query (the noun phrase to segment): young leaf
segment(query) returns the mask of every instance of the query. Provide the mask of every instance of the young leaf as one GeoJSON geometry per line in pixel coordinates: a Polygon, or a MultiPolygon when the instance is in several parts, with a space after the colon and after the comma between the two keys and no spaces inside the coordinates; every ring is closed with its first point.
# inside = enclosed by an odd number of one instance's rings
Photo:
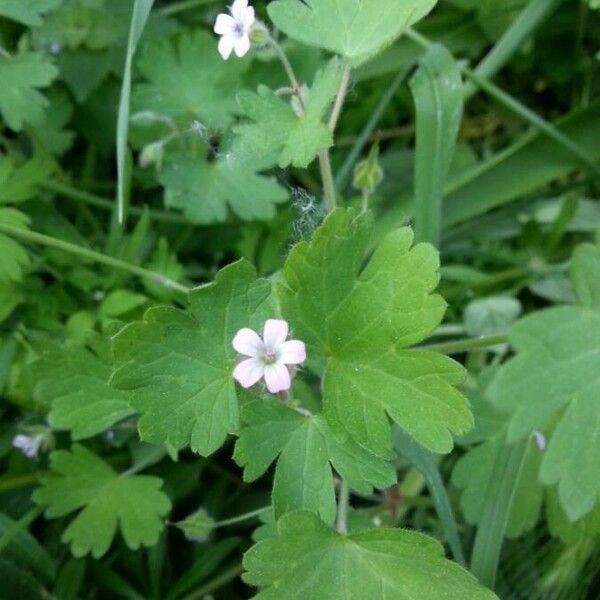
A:
{"type": "Polygon", "coordinates": [[[268,13],[276,27],[291,37],[306,44],[326,49],[344,57],[354,66],[359,65],[393,42],[408,27],[423,18],[436,4],[438,0],[344,0],[277,0],[268,5],[268,13]]]}
{"type": "Polygon", "coordinates": [[[332,470],[330,463],[354,490],[364,493],[372,493],[373,488],[387,488],[396,481],[395,472],[390,464],[361,447],[346,435],[335,435],[321,415],[305,415],[270,398],[260,398],[244,403],[241,411],[242,427],[235,449],[234,458],[239,465],[244,467],[244,479],[251,482],[261,476],[277,458],[273,487],[273,505],[276,518],[293,510],[303,509],[315,512],[326,522],[332,523],[335,516],[335,496],[332,470]]]}
{"type": "Polygon", "coordinates": [[[134,411],[129,404],[127,394],[111,387],[108,383],[112,370],[112,365],[88,348],[63,346],[46,353],[31,366],[36,375],[35,398],[43,405],[50,406],[49,419],[50,424],[60,430],[69,430],[74,440],[87,438],[102,432],[121,420],[133,414],[134,411]]]}
{"type": "Polygon", "coordinates": [[[179,121],[188,128],[193,120],[198,120],[205,126],[211,129],[225,129],[231,122],[236,111],[235,94],[240,88],[241,75],[247,66],[247,61],[231,61],[226,63],[219,57],[214,39],[207,31],[197,31],[179,36],[175,42],[163,41],[149,45],[141,55],[138,66],[141,72],[148,81],[135,86],[133,97],[133,103],[138,109],[151,110],[179,121]]]}
{"type": "Polygon", "coordinates": [[[254,597],[258,600],[299,600],[309,598],[316,600],[352,600],[400,598],[415,600],[430,600],[437,597],[446,600],[491,600],[497,597],[477,582],[473,576],[459,566],[445,559],[442,546],[434,540],[422,534],[400,529],[380,529],[346,535],[339,534],[309,512],[295,512],[282,517],[277,524],[277,537],[261,541],[245,554],[244,565],[247,571],[243,577],[247,583],[264,588],[254,597]]]}
{"type": "Polygon", "coordinates": [[[20,202],[32,198],[37,192],[37,186],[49,176],[54,168],[50,161],[39,158],[34,158],[18,166],[7,156],[0,156],[0,204],[13,203],[20,202]]]}
{"type": "Polygon", "coordinates": [[[0,113],[8,126],[15,131],[20,131],[25,123],[37,124],[44,118],[44,110],[48,105],[48,100],[36,89],[48,86],[58,74],[56,67],[40,54],[30,52],[11,57],[0,57],[0,80],[3,84],[0,88],[0,113]]]}
{"type": "Polygon", "coordinates": [[[342,74],[338,60],[332,59],[325,68],[317,73],[310,92],[302,110],[296,113],[289,102],[281,98],[265,86],[259,87],[257,94],[245,91],[238,94],[238,101],[242,110],[254,123],[244,123],[233,129],[240,136],[235,146],[239,151],[250,156],[267,157],[271,155],[279,155],[278,164],[282,168],[290,165],[305,168],[313,161],[319,151],[329,148],[333,143],[332,134],[322,119],[336,94],[342,74]]]}
{"type": "Polygon", "coordinates": [[[169,207],[181,209],[191,223],[205,224],[226,221],[228,214],[228,206],[238,216],[245,220],[270,220],[276,215],[276,204],[287,200],[287,192],[272,178],[259,175],[251,165],[234,156],[230,158],[221,158],[209,163],[180,153],[170,157],[165,170],[159,175],[159,180],[165,187],[165,203],[169,207]]]}
{"type": "Polygon", "coordinates": [[[242,260],[221,270],[213,283],[196,288],[191,292],[189,310],[185,311],[165,307],[150,309],[142,321],[129,324],[114,339],[115,358],[122,364],[112,377],[111,383],[119,389],[131,391],[130,404],[140,412],[139,431],[142,439],[157,444],[164,443],[178,449],[190,444],[193,450],[207,456],[221,446],[228,433],[235,433],[239,425],[238,401],[232,373],[235,365],[236,354],[231,345],[235,333],[242,327],[259,328],[272,313],[270,304],[271,284],[265,280],[257,280],[253,266],[242,260]]]}
{"type": "Polygon", "coordinates": [[[419,67],[409,84],[415,101],[416,115],[415,190],[415,236],[417,241],[425,241],[439,246],[442,226],[442,201],[447,177],[454,151],[462,117],[464,93],[460,68],[453,57],[443,45],[435,44],[424,54],[419,67]]]}
{"type": "Polygon", "coordinates": [[[600,253],[583,246],[574,257],[572,275],[579,298],[579,305],[552,308],[535,313],[515,323],[509,337],[518,354],[503,366],[489,388],[489,396],[498,406],[513,413],[508,430],[508,438],[510,442],[526,437],[536,430],[542,430],[557,421],[556,427],[550,437],[542,462],[540,478],[545,485],[557,484],[560,502],[571,520],[577,520],[592,510],[600,494],[597,470],[600,442],[596,433],[600,424],[598,364],[600,360],[600,310],[596,303],[598,265],[600,261],[600,253]]]}
{"type": "Polygon", "coordinates": [[[19,22],[25,25],[33,27],[43,24],[42,15],[56,8],[61,4],[62,0],[28,0],[24,3],[23,0],[0,0],[0,15],[19,22]]]}
{"type": "Polygon", "coordinates": [[[410,228],[399,229],[387,236],[375,251],[367,266],[363,268],[371,230],[370,214],[338,209],[327,218],[310,243],[302,242],[292,250],[284,267],[283,282],[278,289],[282,313],[294,328],[296,334],[307,343],[309,364],[317,372],[324,370],[323,389],[325,414],[330,425],[346,430],[360,445],[383,457],[391,453],[390,417],[425,447],[435,452],[448,452],[452,447],[452,433],[463,433],[472,426],[472,418],[466,399],[454,386],[463,381],[463,370],[455,361],[435,352],[408,349],[426,338],[441,322],[446,304],[440,296],[432,293],[439,280],[439,261],[437,251],[427,243],[411,247],[413,238],[410,228]]]}
{"type": "Polygon", "coordinates": [[[62,536],[62,541],[70,544],[73,556],[83,556],[91,552],[94,559],[106,554],[118,528],[121,532],[128,547],[136,551],[141,545],[150,546],[155,544],[164,526],[163,519],[172,506],[168,498],[161,490],[162,481],[157,477],[120,475],[101,459],[83,446],[74,445],[71,451],[61,450],[51,453],[51,467],[57,476],[44,478],[42,487],[34,493],[33,498],[36,503],[46,507],[46,518],[57,518],[82,509],[69,525],[62,536]]]}

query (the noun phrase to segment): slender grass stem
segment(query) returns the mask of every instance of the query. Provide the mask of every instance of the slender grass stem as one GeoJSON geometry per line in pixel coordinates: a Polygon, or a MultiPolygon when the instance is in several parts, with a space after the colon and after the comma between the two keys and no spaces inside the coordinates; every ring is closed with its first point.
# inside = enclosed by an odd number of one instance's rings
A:
{"type": "Polygon", "coordinates": [[[44,508],[40,506],[34,506],[18,520],[11,525],[0,538],[0,555],[18,534],[27,529],[34,520],[43,513],[44,508]]]}
{"type": "Polygon", "coordinates": [[[200,7],[216,3],[216,0],[183,0],[183,1],[172,3],[171,5],[163,7],[157,9],[157,14],[164,16],[173,16],[173,15],[200,7]]]}
{"type": "Polygon", "coordinates": [[[271,510],[271,506],[269,505],[234,517],[216,522],[212,524],[212,528],[224,527],[239,523],[253,518],[258,516],[269,510],[271,510]]]}
{"type": "Polygon", "coordinates": [[[183,597],[181,600],[198,600],[203,598],[234,579],[235,579],[243,572],[243,565],[239,563],[210,580],[204,585],[193,592],[183,597]]]}
{"type": "Polygon", "coordinates": [[[330,117],[328,125],[331,132],[335,132],[346,98],[349,86],[351,73],[351,69],[347,64],[344,68],[340,85],[334,104],[330,117]]]}
{"type": "Polygon", "coordinates": [[[139,277],[146,279],[170,289],[172,289],[187,295],[190,291],[188,287],[181,284],[167,277],[160,273],[137,266],[90,249],[84,248],[59,239],[35,232],[0,223],[0,232],[22,240],[47,247],[58,249],[66,252],[107,266],[126,271],[139,277]]]}
{"type": "Polygon", "coordinates": [[[326,207],[328,212],[332,211],[337,207],[336,191],[333,176],[330,155],[328,150],[322,150],[318,155],[319,165],[323,186],[326,207]]]}
{"type": "Polygon", "coordinates": [[[344,534],[348,533],[347,522],[350,494],[350,490],[346,481],[342,479],[339,494],[337,511],[336,528],[339,533],[344,534]]]}

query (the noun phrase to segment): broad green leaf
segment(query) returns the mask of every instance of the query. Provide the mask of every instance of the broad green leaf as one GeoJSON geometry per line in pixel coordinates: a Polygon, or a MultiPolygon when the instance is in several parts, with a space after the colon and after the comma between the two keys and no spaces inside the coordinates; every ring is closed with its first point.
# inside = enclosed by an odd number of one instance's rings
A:
{"type": "Polygon", "coordinates": [[[247,67],[247,61],[234,61],[224,62],[217,53],[216,41],[212,35],[205,31],[198,30],[179,36],[174,42],[168,41],[155,42],[146,47],[138,62],[139,69],[147,81],[134,87],[133,96],[133,105],[139,110],[151,110],[177,120],[184,126],[189,127],[193,120],[199,120],[206,128],[219,129],[228,127],[237,111],[235,95],[241,86],[240,80],[243,72],[247,67]]]}
{"type": "Polygon", "coordinates": [[[62,0],[0,0],[0,15],[7,18],[14,20],[31,27],[39,26],[43,23],[42,19],[42,15],[56,8],[61,4],[62,0]]]}
{"type": "Polygon", "coordinates": [[[278,184],[274,178],[259,175],[252,166],[234,156],[230,158],[224,157],[211,162],[181,154],[176,154],[170,158],[165,169],[159,176],[159,180],[165,187],[165,202],[168,207],[182,210],[191,223],[205,224],[226,221],[230,209],[239,217],[245,220],[270,220],[276,215],[276,204],[285,201],[288,195],[285,189],[278,184]]]}
{"type": "MultiPolygon", "coordinates": [[[[17,282],[21,280],[23,276],[23,270],[31,263],[28,254],[20,244],[0,231],[0,255],[2,258],[0,261],[0,284],[5,284],[8,282],[17,282]]],[[[0,225],[4,224],[21,229],[28,229],[29,219],[23,212],[10,208],[0,208],[0,225]]]]}
{"type": "Polygon", "coordinates": [[[292,325],[295,335],[307,343],[309,366],[318,372],[324,371],[323,395],[325,414],[330,425],[346,430],[355,441],[381,456],[388,456],[391,451],[390,417],[423,446],[435,452],[448,452],[452,447],[452,433],[461,434],[472,426],[472,418],[466,399],[455,387],[463,381],[463,370],[456,362],[438,353],[421,350],[409,350],[411,346],[425,339],[441,322],[446,306],[441,296],[432,293],[439,280],[439,260],[437,251],[428,244],[412,245],[412,231],[405,227],[388,235],[375,251],[367,265],[363,267],[371,232],[370,214],[338,209],[328,217],[309,243],[303,242],[294,247],[287,259],[278,292],[282,313],[292,325]]]}
{"type": "Polygon", "coordinates": [[[196,288],[191,292],[189,309],[185,311],[165,307],[149,309],[143,321],[131,323],[117,335],[114,342],[115,358],[122,364],[112,377],[112,384],[119,389],[131,391],[130,404],[140,413],[139,430],[142,439],[152,443],[164,443],[178,449],[190,444],[194,451],[207,456],[220,447],[228,434],[237,432],[239,425],[238,401],[232,373],[235,365],[236,354],[231,345],[235,333],[242,327],[260,328],[266,319],[273,314],[270,303],[271,285],[267,280],[258,280],[250,264],[242,260],[221,270],[213,283],[196,288]]]}
{"type": "Polygon", "coordinates": [[[325,68],[316,74],[311,90],[303,101],[304,108],[294,110],[290,102],[280,97],[265,86],[260,86],[257,94],[245,91],[238,94],[238,101],[243,112],[252,122],[239,125],[233,129],[240,136],[236,142],[236,149],[249,156],[266,157],[277,154],[279,166],[283,168],[290,165],[305,168],[313,161],[319,151],[329,148],[333,143],[333,137],[323,119],[337,92],[342,74],[339,61],[333,58],[325,68]]]}
{"type": "Polygon", "coordinates": [[[53,452],[50,459],[52,470],[56,476],[44,478],[42,487],[34,492],[33,499],[37,504],[46,507],[45,514],[46,518],[58,518],[80,510],[63,533],[62,542],[69,543],[74,556],[83,556],[90,552],[95,559],[106,553],[119,528],[128,547],[135,551],[141,546],[154,546],[164,526],[164,518],[172,506],[169,499],[161,490],[162,482],[159,478],[147,476],[128,476],[117,473],[105,462],[83,446],[74,445],[71,451],[61,450],[53,452]]]}
{"type": "Polygon", "coordinates": [[[10,203],[14,203],[30,199],[37,194],[37,186],[49,176],[54,168],[50,161],[39,158],[34,158],[18,166],[7,156],[0,156],[0,205],[10,203]]]}
{"type": "Polygon", "coordinates": [[[142,294],[136,293],[126,289],[119,289],[111,292],[102,302],[99,308],[99,312],[103,316],[111,318],[116,318],[144,305],[148,302],[148,298],[142,294]]]}
{"type": "Polygon", "coordinates": [[[559,499],[569,518],[574,521],[588,513],[594,508],[600,494],[597,468],[600,457],[600,441],[596,433],[600,424],[600,379],[598,375],[598,366],[600,359],[600,311],[595,303],[598,269],[596,251],[584,246],[577,251],[572,273],[579,297],[579,305],[552,308],[534,313],[517,322],[511,330],[510,340],[518,354],[504,365],[492,383],[489,392],[490,398],[502,409],[513,411],[507,437],[511,442],[528,436],[535,430],[543,430],[556,423],[542,461],[540,480],[546,485],[558,485],[559,499]]]}
{"type": "Polygon", "coordinates": [[[346,58],[353,66],[357,66],[391,44],[408,27],[423,18],[436,5],[436,0],[277,0],[268,5],[268,13],[276,27],[291,37],[306,44],[329,50],[346,58]]]}
{"type": "Polygon", "coordinates": [[[454,152],[462,116],[464,92],[460,68],[453,57],[444,46],[437,44],[431,47],[422,58],[418,69],[410,81],[410,86],[414,99],[416,114],[415,187],[414,227],[416,240],[429,242],[437,246],[440,241],[442,225],[442,201],[447,177],[454,152]]]}
{"type": "Polygon", "coordinates": [[[282,517],[277,524],[277,537],[261,541],[246,553],[243,564],[247,570],[243,577],[247,583],[264,588],[254,597],[258,600],[305,600],[363,600],[367,598],[375,600],[391,599],[430,600],[437,598],[448,600],[491,600],[497,597],[491,591],[484,588],[465,570],[444,558],[443,548],[438,542],[420,533],[399,529],[381,529],[347,535],[340,535],[309,512],[295,512],[282,517]]]}
{"type": "Polygon", "coordinates": [[[395,472],[390,464],[361,447],[346,435],[334,434],[321,415],[303,414],[273,399],[265,397],[243,403],[241,414],[242,426],[235,449],[234,458],[244,469],[244,480],[249,481],[257,480],[277,458],[273,487],[273,505],[276,518],[293,510],[303,509],[315,512],[326,522],[333,522],[336,510],[333,476],[331,464],[352,489],[364,493],[372,493],[373,488],[387,488],[396,481],[395,472]]]}
{"type": "Polygon", "coordinates": [[[486,336],[501,335],[506,333],[514,321],[520,316],[522,309],[520,302],[514,298],[507,296],[491,296],[484,298],[480,298],[469,303],[466,308],[464,314],[465,329],[468,335],[473,337],[486,336]]]}
{"type": "Polygon", "coordinates": [[[0,56],[0,80],[3,84],[0,88],[0,114],[8,126],[15,131],[20,131],[25,123],[37,124],[43,120],[44,110],[48,105],[48,100],[37,90],[48,86],[58,74],[58,70],[48,59],[37,53],[29,52],[8,58],[0,56]]]}
{"type": "Polygon", "coordinates": [[[111,387],[108,383],[112,370],[112,365],[102,356],[85,347],[73,346],[62,346],[46,353],[31,366],[36,378],[34,393],[37,401],[50,408],[49,421],[52,426],[60,430],[69,430],[73,439],[83,439],[102,432],[135,412],[129,404],[127,394],[111,387]]]}

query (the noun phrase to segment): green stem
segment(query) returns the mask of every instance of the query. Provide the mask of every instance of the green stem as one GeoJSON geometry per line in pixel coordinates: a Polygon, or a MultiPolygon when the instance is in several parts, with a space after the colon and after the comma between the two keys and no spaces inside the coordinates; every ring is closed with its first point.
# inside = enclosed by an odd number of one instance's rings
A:
{"type": "Polygon", "coordinates": [[[243,565],[239,563],[212,579],[204,585],[181,599],[182,600],[197,600],[203,598],[212,592],[221,587],[230,581],[237,578],[243,572],[243,565]]]}
{"type": "MultiPolygon", "coordinates": [[[[114,211],[114,202],[92,193],[77,189],[69,185],[61,183],[57,181],[46,181],[40,184],[40,187],[60,196],[88,204],[95,207],[109,211],[114,211]]],[[[185,217],[181,215],[158,210],[135,207],[129,207],[129,212],[131,215],[142,216],[147,211],[151,219],[168,223],[179,224],[187,224],[189,223],[185,217]]]]}
{"type": "Polygon", "coordinates": [[[336,193],[332,170],[331,164],[330,155],[328,150],[324,150],[318,153],[318,156],[320,172],[323,184],[323,189],[327,211],[331,212],[337,207],[336,193]]]}
{"type": "Polygon", "coordinates": [[[331,114],[328,126],[331,132],[334,133],[338,123],[341,113],[347,94],[350,82],[351,70],[350,66],[346,65],[344,68],[341,81],[331,114]]]}
{"type": "Polygon", "coordinates": [[[271,510],[271,506],[266,506],[261,508],[227,519],[213,523],[212,528],[224,527],[248,520],[258,516],[270,510],[271,510]]]}
{"type": "Polygon", "coordinates": [[[34,506],[18,520],[13,523],[0,538],[0,555],[18,534],[27,529],[34,520],[43,513],[44,508],[40,506],[34,506]]]}
{"type": "Polygon", "coordinates": [[[189,288],[167,277],[160,273],[148,270],[143,268],[89,249],[81,247],[59,239],[35,232],[3,224],[0,224],[0,232],[19,239],[41,245],[47,247],[58,249],[83,258],[118,269],[126,271],[132,274],[151,281],[167,288],[172,289],[187,295],[189,292],[189,288]]]}
{"type": "Polygon", "coordinates": [[[337,531],[342,534],[348,533],[347,522],[350,494],[350,490],[346,481],[342,479],[339,492],[337,512],[336,527],[337,531]]]}
{"type": "Polygon", "coordinates": [[[495,336],[489,336],[472,339],[468,339],[451,342],[437,343],[419,346],[415,349],[421,350],[434,351],[446,354],[457,354],[508,343],[509,339],[507,335],[497,335],[495,336]]]}
{"type": "Polygon", "coordinates": [[[35,485],[38,481],[40,474],[38,473],[32,473],[34,474],[29,474],[0,479],[0,494],[3,493],[35,485]]]}
{"type": "MultiPolygon", "coordinates": [[[[285,52],[280,44],[271,37],[269,37],[269,43],[275,51],[279,58],[295,93],[299,95],[300,89],[299,81],[296,76],[292,66],[285,52]]],[[[301,102],[303,100],[299,97],[301,102]]]]}
{"type": "Polygon", "coordinates": [[[182,0],[184,1],[174,3],[168,6],[160,8],[156,11],[158,15],[165,16],[171,16],[188,10],[207,5],[212,4],[216,2],[216,0],[182,0]]]}

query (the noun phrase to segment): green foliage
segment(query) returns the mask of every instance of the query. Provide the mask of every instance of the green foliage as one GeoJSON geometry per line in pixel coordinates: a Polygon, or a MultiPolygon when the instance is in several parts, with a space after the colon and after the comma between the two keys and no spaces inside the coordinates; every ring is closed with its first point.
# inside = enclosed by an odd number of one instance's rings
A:
{"type": "Polygon", "coordinates": [[[393,0],[310,0],[304,2],[298,0],[277,0],[269,4],[268,13],[276,27],[291,37],[308,45],[326,49],[345,57],[353,66],[357,66],[394,41],[405,29],[425,16],[436,5],[436,0],[408,0],[401,2],[393,0]]]}
{"type": "Polygon", "coordinates": [[[277,459],[273,487],[273,505],[276,518],[288,512],[301,509],[310,510],[318,514],[324,521],[332,523],[335,516],[335,499],[333,475],[330,463],[340,475],[354,490],[367,494],[372,493],[373,488],[387,488],[395,482],[395,473],[390,464],[359,446],[347,435],[334,433],[321,415],[304,414],[269,398],[260,398],[243,403],[241,416],[243,425],[235,449],[234,458],[244,469],[244,479],[251,482],[264,474],[270,464],[277,459]]]}
{"type": "Polygon", "coordinates": [[[198,31],[178,36],[174,41],[165,40],[152,43],[145,48],[138,62],[139,69],[147,81],[140,83],[134,87],[132,102],[137,109],[151,110],[176,120],[188,129],[193,120],[198,120],[206,127],[212,129],[224,128],[232,122],[236,109],[235,93],[240,89],[240,77],[247,67],[247,62],[224,63],[216,51],[216,44],[213,37],[207,31],[198,31]]]}
{"type": "Polygon", "coordinates": [[[371,217],[367,214],[339,209],[329,216],[310,242],[300,244],[291,251],[284,268],[284,280],[278,291],[282,313],[294,325],[296,334],[307,342],[310,366],[323,375],[323,400],[327,421],[335,428],[347,431],[355,441],[381,456],[388,456],[392,448],[388,415],[421,444],[436,452],[449,452],[452,447],[452,434],[466,431],[472,426],[472,417],[466,400],[455,387],[463,381],[463,370],[458,364],[443,355],[424,350],[410,350],[411,346],[423,340],[439,325],[445,310],[445,303],[441,297],[431,293],[439,281],[438,254],[432,246],[422,244],[412,247],[412,232],[408,229],[397,230],[384,239],[374,253],[366,267],[362,269],[371,231],[371,217]]]}
{"type": "Polygon", "coordinates": [[[239,426],[238,401],[232,373],[235,362],[235,352],[231,345],[234,335],[241,327],[259,327],[272,313],[270,300],[271,286],[267,280],[257,280],[254,269],[244,260],[224,268],[211,284],[196,288],[191,292],[189,310],[185,312],[174,308],[154,308],[149,310],[142,321],[129,324],[115,337],[114,354],[121,365],[110,382],[119,389],[129,391],[131,405],[140,413],[139,430],[142,439],[154,443],[164,443],[178,449],[189,444],[193,450],[203,455],[209,455],[220,447],[229,433],[235,433],[239,426]]]}
{"type": "MultiPolygon", "coordinates": [[[[0,261],[0,284],[4,284],[11,281],[16,282],[21,280],[23,276],[23,270],[31,263],[28,254],[22,246],[11,238],[0,232],[0,256],[2,256],[2,261],[0,261]]],[[[7,224],[20,229],[27,229],[29,222],[29,218],[23,213],[15,209],[9,208],[0,208],[0,223],[7,224]]]]}
{"type": "Polygon", "coordinates": [[[0,156],[0,205],[10,203],[20,202],[32,198],[37,192],[37,188],[38,184],[45,180],[52,171],[53,167],[50,161],[35,157],[18,166],[7,156],[0,156]]]}
{"type": "Polygon", "coordinates": [[[12,19],[28,26],[38,26],[43,23],[42,16],[46,13],[56,8],[61,4],[62,0],[28,0],[26,3],[21,0],[0,0],[0,15],[7,18],[12,19]]]}
{"type": "Polygon", "coordinates": [[[394,597],[429,600],[433,597],[443,597],[449,600],[480,600],[497,598],[492,592],[480,586],[474,578],[460,567],[444,559],[442,546],[437,542],[421,534],[400,529],[382,529],[341,536],[310,513],[297,512],[286,515],[277,524],[277,537],[261,541],[245,555],[244,564],[247,570],[244,579],[250,584],[266,588],[255,596],[260,600],[278,599],[282,597],[293,599],[310,598],[315,600],[338,599],[358,600],[368,597],[379,599],[394,597]]]}
{"type": "Polygon", "coordinates": [[[253,123],[244,123],[236,127],[235,132],[240,135],[235,148],[245,153],[261,157],[278,156],[278,163],[281,168],[290,165],[306,168],[314,159],[319,151],[326,149],[333,144],[332,134],[322,120],[337,92],[342,74],[339,61],[333,58],[323,70],[318,72],[308,94],[301,94],[302,101],[298,101],[299,106],[295,111],[292,104],[282,99],[265,86],[259,87],[258,93],[240,92],[238,99],[242,111],[253,123]]]}
{"type": "Polygon", "coordinates": [[[164,526],[162,519],[170,510],[171,504],[168,498],[160,489],[162,481],[156,477],[119,475],[106,463],[83,446],[75,445],[71,451],[60,450],[51,454],[51,466],[56,476],[43,479],[43,486],[34,493],[34,501],[45,508],[46,518],[57,518],[82,509],[71,522],[63,534],[62,541],[70,544],[72,553],[76,556],[83,556],[90,553],[97,558],[106,553],[118,528],[121,532],[128,547],[134,550],[142,546],[153,546],[164,526]]]}
{"type": "Polygon", "coordinates": [[[182,210],[189,221],[193,223],[204,224],[227,221],[229,207],[239,217],[245,220],[268,220],[276,215],[276,205],[287,199],[287,193],[273,178],[259,175],[253,165],[239,159],[235,156],[226,155],[211,162],[180,154],[169,156],[168,163],[158,179],[165,187],[165,204],[170,207],[182,210]]]}
{"type": "Polygon", "coordinates": [[[546,485],[557,484],[560,501],[570,519],[577,520],[593,509],[600,493],[596,472],[600,446],[595,441],[594,432],[598,426],[598,399],[600,390],[597,374],[597,367],[600,354],[600,314],[594,304],[597,290],[597,275],[600,256],[597,250],[584,247],[574,257],[573,275],[579,297],[579,305],[547,309],[526,317],[512,327],[510,338],[518,353],[501,370],[490,387],[489,394],[496,405],[512,412],[508,433],[508,441],[514,441],[531,434],[533,430],[553,429],[541,464],[540,479],[546,485]]]}
{"type": "Polygon", "coordinates": [[[3,84],[0,90],[0,113],[7,124],[13,130],[20,131],[26,123],[36,124],[43,120],[44,110],[48,105],[48,100],[37,90],[48,86],[56,77],[58,73],[57,69],[48,59],[37,53],[28,52],[11,57],[0,56],[0,80],[3,84]]]}

